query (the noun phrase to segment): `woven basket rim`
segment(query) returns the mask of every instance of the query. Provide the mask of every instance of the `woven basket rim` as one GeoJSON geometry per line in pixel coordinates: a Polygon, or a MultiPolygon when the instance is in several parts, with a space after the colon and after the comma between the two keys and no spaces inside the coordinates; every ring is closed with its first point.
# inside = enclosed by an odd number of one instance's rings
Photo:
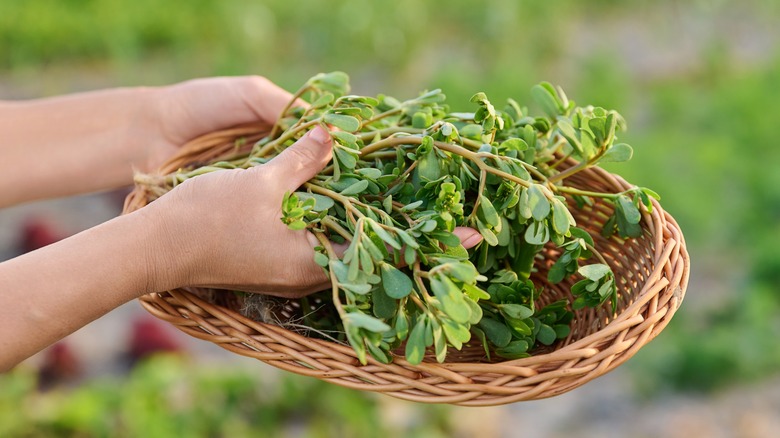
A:
{"type": "MultiPolygon", "coordinates": [[[[391,364],[382,364],[369,356],[367,365],[360,366],[352,347],[306,336],[277,326],[251,320],[230,309],[207,302],[185,288],[145,295],[140,298],[141,305],[153,315],[172,324],[189,335],[214,343],[237,354],[255,358],[281,369],[318,378],[354,389],[382,392],[402,399],[431,403],[446,403],[470,406],[488,406],[549,397],[569,391],[615,368],[627,360],[663,330],[682,302],[688,282],[690,263],[683,235],[673,217],[663,210],[657,201],[653,200],[652,212],[643,211],[642,223],[646,233],[653,238],[652,270],[648,274],[641,289],[619,313],[597,330],[551,351],[520,359],[497,362],[425,362],[413,366],[397,355],[391,364]]],[[[207,135],[184,146],[178,155],[161,168],[161,173],[168,173],[190,163],[200,163],[210,155],[219,156],[232,152],[239,153],[236,139],[245,138],[251,140],[261,137],[266,127],[249,125],[207,135]]],[[[579,177],[598,181],[624,190],[631,187],[623,178],[599,168],[590,168],[580,173],[579,177]]],[[[124,214],[146,205],[147,192],[138,186],[126,199],[124,214]]]]}

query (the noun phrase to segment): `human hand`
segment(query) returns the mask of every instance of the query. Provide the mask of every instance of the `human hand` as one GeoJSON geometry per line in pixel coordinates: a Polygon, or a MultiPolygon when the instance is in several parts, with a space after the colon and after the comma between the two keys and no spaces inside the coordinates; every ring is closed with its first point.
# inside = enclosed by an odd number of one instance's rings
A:
{"type": "MultiPolygon", "coordinates": [[[[304,230],[292,231],[280,220],[282,199],[285,192],[295,190],[325,167],[331,157],[331,141],[325,128],[316,127],[295,144],[267,163],[247,170],[240,169],[219,171],[188,180],[138,212],[147,212],[153,225],[164,228],[162,249],[154,250],[151,269],[164,277],[164,284],[156,289],[187,285],[251,291],[290,298],[299,297],[325,288],[330,284],[322,268],[314,262],[314,247],[319,245],[313,234],[304,230]],[[177,248],[175,253],[164,248],[177,248]]],[[[455,232],[467,248],[475,245],[482,239],[478,232],[469,228],[457,228],[455,232]]]]}
{"type": "Polygon", "coordinates": [[[146,137],[141,143],[144,147],[140,158],[135,165],[139,171],[148,173],[155,170],[176,153],[180,146],[201,135],[243,124],[252,123],[267,124],[270,129],[292,97],[290,93],[265,78],[258,76],[242,76],[240,77],[221,77],[197,79],[155,89],[147,101],[153,120],[150,120],[151,129],[147,131],[146,137]]]}

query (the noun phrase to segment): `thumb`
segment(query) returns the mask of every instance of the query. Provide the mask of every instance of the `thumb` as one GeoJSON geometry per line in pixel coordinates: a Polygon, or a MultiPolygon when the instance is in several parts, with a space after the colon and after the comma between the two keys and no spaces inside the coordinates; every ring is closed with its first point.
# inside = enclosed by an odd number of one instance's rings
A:
{"type": "Polygon", "coordinates": [[[298,141],[261,167],[264,171],[272,173],[275,181],[279,182],[284,189],[293,191],[312,178],[327,165],[332,156],[332,143],[329,133],[321,126],[316,126],[298,141]]]}

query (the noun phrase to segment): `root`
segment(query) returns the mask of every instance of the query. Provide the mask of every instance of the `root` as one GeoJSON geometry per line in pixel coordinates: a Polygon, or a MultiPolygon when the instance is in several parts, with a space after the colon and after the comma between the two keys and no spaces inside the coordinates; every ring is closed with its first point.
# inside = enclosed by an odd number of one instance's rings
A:
{"type": "Polygon", "coordinates": [[[144,187],[149,194],[149,201],[156,199],[168,192],[171,188],[168,182],[168,177],[161,175],[146,174],[138,172],[133,175],[134,183],[138,186],[144,187]]]}

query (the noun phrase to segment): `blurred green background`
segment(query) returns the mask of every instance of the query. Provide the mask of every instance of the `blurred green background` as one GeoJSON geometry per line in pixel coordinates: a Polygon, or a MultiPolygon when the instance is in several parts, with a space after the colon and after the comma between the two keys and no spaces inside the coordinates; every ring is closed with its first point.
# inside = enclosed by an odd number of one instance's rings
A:
{"type": "MultiPolygon", "coordinates": [[[[621,369],[633,397],[647,403],[681,393],[712,394],[776,381],[780,363],[780,289],[780,149],[772,139],[780,126],[780,3],[773,1],[563,1],[459,0],[442,1],[398,0],[393,2],[288,0],[246,1],[168,0],[41,0],[33,2],[0,1],[0,99],[32,98],[103,87],[166,84],[200,76],[261,74],[291,90],[319,71],[341,70],[351,74],[354,92],[409,97],[426,88],[443,88],[452,107],[467,110],[469,96],[483,90],[496,103],[510,97],[529,103],[530,87],[543,79],[562,86],[574,101],[617,109],[627,118],[629,129],[621,138],[635,148],[634,160],[611,168],[633,183],[652,188],[662,195],[662,204],[678,220],[686,236],[692,261],[692,277],[685,303],[666,331],[621,369]]],[[[194,400],[236,397],[247,411],[232,412],[220,429],[224,415],[204,416],[199,409],[182,408],[179,414],[200,417],[196,433],[213,436],[260,427],[289,429],[289,424],[305,424],[300,436],[357,436],[397,430],[377,419],[384,408],[376,397],[286,376],[283,381],[324,395],[308,399],[292,392],[263,397],[230,390],[264,384],[259,376],[223,366],[224,374],[201,371],[195,363],[185,365],[194,400]],[[343,425],[343,430],[316,426],[321,415],[343,425]],[[285,410],[291,396],[307,407],[305,411],[285,410]],[[333,410],[331,392],[339,404],[354,406],[354,410],[333,410]],[[283,421],[266,421],[265,410],[276,412],[283,421]]],[[[118,413],[97,425],[94,416],[60,409],[50,395],[35,395],[24,371],[15,376],[2,378],[0,385],[18,388],[12,399],[0,399],[0,418],[19,423],[6,433],[32,437],[39,430],[67,433],[74,424],[94,437],[128,421],[118,413]],[[28,404],[46,404],[48,415],[8,416],[26,396],[28,404]]],[[[446,407],[427,409],[401,431],[449,436],[460,433],[446,407]]],[[[100,396],[104,384],[91,382],[78,389],[78,398],[98,416],[123,404],[118,395],[100,396]]],[[[151,385],[152,374],[140,372],[113,386],[151,385]]],[[[163,413],[169,407],[138,390],[140,403],[159,403],[163,413]]]]}

